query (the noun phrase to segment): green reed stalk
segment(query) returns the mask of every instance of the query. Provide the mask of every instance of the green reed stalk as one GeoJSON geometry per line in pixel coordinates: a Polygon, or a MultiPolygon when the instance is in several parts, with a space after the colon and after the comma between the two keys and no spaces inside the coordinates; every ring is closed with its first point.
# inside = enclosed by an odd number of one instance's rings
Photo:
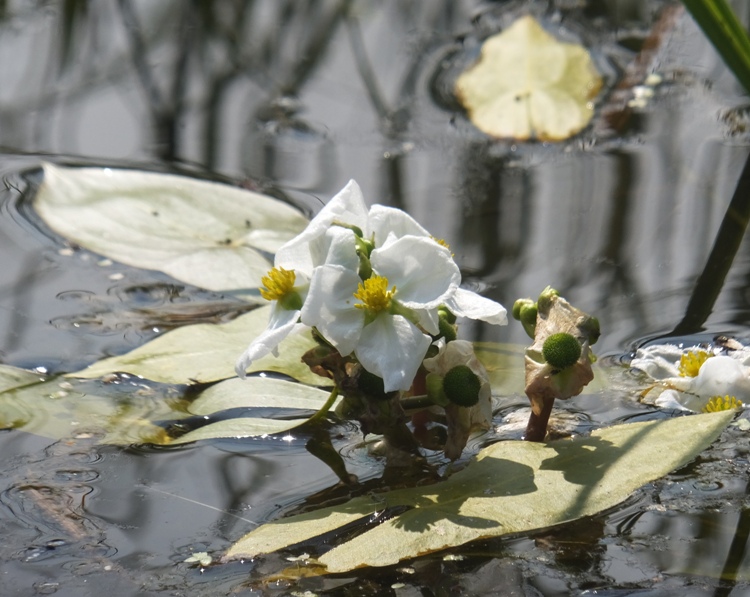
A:
{"type": "Polygon", "coordinates": [[[742,85],[750,94],[750,37],[736,16],[726,0],[683,0],[683,3],[742,85]]]}

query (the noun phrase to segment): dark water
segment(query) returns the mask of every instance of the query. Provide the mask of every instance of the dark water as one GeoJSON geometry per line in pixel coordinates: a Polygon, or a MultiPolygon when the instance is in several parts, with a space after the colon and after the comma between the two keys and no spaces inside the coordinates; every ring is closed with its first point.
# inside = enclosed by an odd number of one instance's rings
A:
{"type": "MultiPolygon", "coordinates": [[[[476,42],[526,7],[590,46],[610,91],[642,45],[666,3],[645,0],[597,2],[335,1],[104,2],[4,2],[0,32],[0,171],[6,184],[0,196],[0,357],[4,363],[54,373],[74,371],[110,354],[120,354],[179,324],[230,318],[238,308],[230,299],[73,249],[42,226],[23,198],[38,180],[40,162],[140,167],[250,184],[312,209],[355,177],[369,201],[406,208],[437,237],[448,240],[469,285],[507,306],[552,284],[580,308],[598,315],[604,332],[596,352],[613,362],[639,344],[664,335],[699,341],[719,333],[750,338],[750,249],[741,229],[722,226],[748,155],[746,98],[688,16],[677,14],[647,68],[663,77],[647,107],[633,110],[622,129],[609,132],[600,116],[590,130],[562,144],[490,142],[467,122],[450,94],[451,78],[476,55],[476,42]]],[[[334,577],[263,583],[288,554],[204,569],[183,562],[194,551],[220,552],[250,529],[336,483],[333,473],[305,450],[307,437],[213,442],[176,449],[112,448],[87,432],[57,442],[19,430],[0,431],[0,595],[277,595],[314,593],[334,595],[741,595],[750,590],[748,436],[735,428],[693,464],[641,490],[615,511],[549,531],[478,543],[395,567],[334,577]]],[[[578,429],[654,415],[624,391],[597,390],[564,405],[578,429]]],[[[349,426],[340,426],[335,444],[363,482],[382,472],[357,445],[360,436],[349,426]]],[[[463,333],[474,340],[525,343],[520,325],[499,329],[465,325],[463,333]]],[[[498,422],[526,399],[498,396],[498,422]]],[[[107,390],[115,397],[141,390],[133,380],[121,379],[107,390]]],[[[745,24],[750,18],[746,3],[733,2],[745,24]]]]}

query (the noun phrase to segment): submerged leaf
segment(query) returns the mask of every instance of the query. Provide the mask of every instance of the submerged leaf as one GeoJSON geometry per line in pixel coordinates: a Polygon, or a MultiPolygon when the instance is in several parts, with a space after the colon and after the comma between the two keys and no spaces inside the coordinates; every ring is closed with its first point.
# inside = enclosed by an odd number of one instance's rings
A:
{"type": "MultiPolygon", "coordinates": [[[[204,383],[235,377],[234,363],[252,338],[257,337],[267,326],[270,306],[263,306],[224,324],[201,324],[186,326],[168,332],[126,354],[102,360],[81,371],[69,374],[70,377],[97,378],[113,372],[127,372],[157,382],[177,384],[204,383]]],[[[291,335],[280,344],[278,357],[269,355],[254,362],[248,371],[271,371],[280,372],[312,385],[325,385],[329,381],[312,373],[301,361],[302,355],[316,344],[308,333],[291,335]]]]}
{"type": "Polygon", "coordinates": [[[504,31],[489,38],[483,43],[479,62],[460,76],[456,83],[456,92],[476,127],[494,137],[527,140],[533,137],[543,140],[561,140],[569,138],[587,126],[593,115],[593,100],[601,86],[601,79],[586,49],[578,45],[560,42],[544,30],[532,16],[524,16],[504,31]]]}
{"type": "Polygon", "coordinates": [[[732,419],[732,412],[722,412],[667,420],[620,425],[596,431],[589,437],[554,441],[546,444],[517,441],[500,442],[482,450],[469,466],[443,482],[434,485],[390,492],[354,499],[344,504],[278,520],[262,526],[248,534],[229,549],[226,558],[251,557],[281,549],[353,523],[385,508],[405,505],[409,510],[328,551],[318,559],[331,573],[348,571],[363,566],[386,566],[413,557],[480,539],[547,527],[589,516],[612,507],[629,497],[636,489],[688,463],[715,440],[732,419]]]}
{"type": "Polygon", "coordinates": [[[81,246],[131,266],[162,271],[176,279],[210,290],[253,289],[259,286],[261,278],[271,267],[267,254],[272,253],[306,226],[307,220],[298,210],[274,198],[221,184],[172,175],[103,168],[66,168],[45,163],[43,180],[33,204],[41,217],[53,230],[81,246]]]}
{"type": "Polygon", "coordinates": [[[57,439],[90,434],[99,437],[102,443],[124,444],[141,443],[161,443],[166,437],[163,429],[149,421],[175,414],[165,400],[155,400],[153,395],[143,391],[128,394],[126,398],[89,382],[73,382],[59,378],[42,381],[38,374],[0,364],[0,428],[10,427],[40,436],[57,439]]]}

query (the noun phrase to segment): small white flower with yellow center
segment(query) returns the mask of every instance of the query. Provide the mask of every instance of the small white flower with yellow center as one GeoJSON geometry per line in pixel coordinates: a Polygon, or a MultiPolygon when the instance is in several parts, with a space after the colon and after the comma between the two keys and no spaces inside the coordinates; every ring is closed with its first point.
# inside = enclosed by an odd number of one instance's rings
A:
{"type": "Polygon", "coordinates": [[[732,396],[736,401],[747,404],[750,400],[750,350],[746,347],[721,354],[698,346],[682,347],[671,345],[652,345],[638,350],[630,366],[644,372],[663,389],[654,403],[663,408],[701,412],[715,396],[732,396]]]}
{"type": "Polygon", "coordinates": [[[385,391],[408,390],[432,340],[419,326],[432,333],[437,333],[437,324],[433,326],[431,314],[454,293],[460,280],[460,274],[448,250],[425,237],[403,236],[373,250],[370,256],[372,276],[363,281],[355,271],[338,265],[327,265],[315,268],[307,298],[302,309],[301,322],[315,328],[344,356],[353,353],[365,369],[383,379],[385,391]]]}
{"type": "Polygon", "coordinates": [[[304,299],[307,293],[308,281],[304,274],[274,266],[262,280],[264,287],[260,289],[261,296],[272,303],[272,310],[268,326],[248,347],[238,360],[235,367],[238,376],[245,378],[245,372],[250,363],[270,353],[278,355],[277,347],[280,342],[299,327],[305,327],[298,323],[304,299]]]}
{"type": "Polygon", "coordinates": [[[357,268],[358,260],[356,253],[354,232],[334,226],[317,240],[316,263],[306,259],[295,260],[290,256],[275,260],[275,265],[262,280],[263,287],[259,289],[261,296],[271,302],[272,308],[268,326],[265,331],[252,341],[236,363],[235,369],[239,377],[245,377],[246,370],[251,363],[271,353],[278,356],[278,344],[291,334],[307,327],[299,322],[302,307],[308,292],[313,263],[318,265],[326,263],[357,268]]]}

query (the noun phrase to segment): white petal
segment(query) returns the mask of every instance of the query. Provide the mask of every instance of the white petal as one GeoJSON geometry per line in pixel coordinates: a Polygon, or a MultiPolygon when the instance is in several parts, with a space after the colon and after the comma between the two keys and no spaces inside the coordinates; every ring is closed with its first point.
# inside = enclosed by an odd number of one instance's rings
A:
{"type": "Polygon", "coordinates": [[[356,357],[368,371],[383,378],[385,391],[408,390],[411,386],[424,356],[431,342],[430,338],[421,332],[417,327],[401,316],[383,312],[371,323],[365,326],[361,334],[360,340],[355,350],[356,357]]]}
{"type": "Polygon", "coordinates": [[[317,219],[320,225],[324,225],[326,229],[335,221],[358,226],[364,231],[367,229],[368,219],[368,210],[361,190],[358,184],[354,180],[350,180],[345,187],[332,198],[315,218],[311,222],[311,226],[317,219]]]}
{"type": "Polygon", "coordinates": [[[394,239],[409,235],[431,238],[429,232],[425,229],[415,220],[409,215],[400,209],[379,205],[373,205],[369,212],[369,220],[368,233],[374,234],[375,246],[380,247],[386,243],[386,238],[392,235],[394,239]]]}
{"type": "Polygon", "coordinates": [[[356,236],[352,230],[336,226],[332,226],[322,235],[310,243],[310,250],[314,267],[322,265],[340,265],[352,270],[357,271],[359,267],[359,258],[356,252],[356,236]]]}
{"type": "Polygon", "coordinates": [[[355,225],[365,230],[367,226],[367,208],[361,190],[355,181],[350,180],[348,184],[320,211],[300,234],[286,243],[277,251],[274,262],[276,266],[302,271],[310,275],[313,268],[326,262],[320,259],[320,254],[314,255],[311,246],[330,229],[334,221],[355,225]]]}
{"type": "Polygon", "coordinates": [[[396,299],[406,307],[416,309],[437,307],[456,291],[460,282],[460,273],[448,250],[429,239],[405,235],[384,247],[373,250],[371,257],[373,271],[389,280],[389,284],[397,287],[396,299]]]}
{"type": "Polygon", "coordinates": [[[668,410],[686,411],[690,413],[690,409],[685,407],[680,401],[681,395],[675,390],[668,389],[668,390],[663,391],[655,401],[654,404],[660,408],[668,410]]]}
{"type": "Polygon", "coordinates": [[[251,363],[271,353],[277,354],[277,347],[279,343],[292,333],[306,327],[298,322],[300,311],[296,311],[275,308],[266,330],[254,339],[235,364],[235,371],[239,377],[244,378],[246,374],[246,370],[251,363]]]}
{"type": "Polygon", "coordinates": [[[451,312],[460,317],[467,317],[471,319],[484,321],[491,324],[498,325],[507,325],[507,311],[503,306],[492,300],[465,289],[458,288],[451,298],[446,300],[445,304],[451,312]]]}
{"type": "Polygon", "coordinates": [[[361,280],[355,272],[338,265],[326,265],[314,269],[307,297],[302,309],[301,319],[304,324],[315,328],[344,356],[350,354],[356,345],[364,324],[364,311],[353,306],[358,302],[354,295],[361,280]]]}
{"type": "Polygon", "coordinates": [[[418,324],[428,333],[434,335],[439,335],[439,316],[436,308],[430,309],[414,310],[418,318],[418,324]]]}
{"type": "MultiPolygon", "coordinates": [[[[668,344],[663,345],[653,345],[637,349],[635,357],[631,362],[631,367],[641,370],[657,381],[680,377],[679,367],[680,359],[683,353],[683,349],[674,345],[668,344]]],[[[693,350],[698,350],[700,347],[694,347],[693,350]]]]}
{"type": "Polygon", "coordinates": [[[733,396],[746,403],[750,397],[750,380],[747,369],[736,360],[728,356],[715,356],[706,360],[700,368],[698,375],[694,380],[690,390],[702,397],[709,398],[718,395],[722,397],[728,395],[733,396]]]}

